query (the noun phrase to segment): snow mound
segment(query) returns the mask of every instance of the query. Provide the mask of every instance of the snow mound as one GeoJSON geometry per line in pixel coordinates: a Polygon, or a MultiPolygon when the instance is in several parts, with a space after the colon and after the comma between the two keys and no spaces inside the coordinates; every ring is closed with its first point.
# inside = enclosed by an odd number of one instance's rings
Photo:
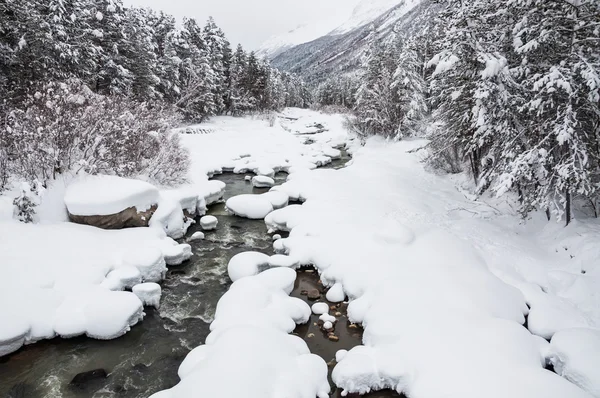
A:
{"type": "Polygon", "coordinates": [[[548,359],[553,366],[556,373],[585,390],[595,397],[600,397],[600,330],[577,328],[560,331],[553,336],[550,345],[548,359]]]}
{"type": "Polygon", "coordinates": [[[115,338],[126,332],[143,317],[142,303],[133,293],[116,291],[129,288],[144,280],[160,281],[166,270],[165,259],[182,261],[191,255],[190,245],[179,245],[159,230],[151,228],[133,228],[121,230],[105,230],[71,223],[49,224],[25,224],[12,222],[0,222],[0,271],[3,276],[3,287],[0,291],[0,354],[4,355],[17,349],[22,345],[57,336],[70,337],[85,335],[101,339],[115,338]]]}
{"type": "Polygon", "coordinates": [[[205,239],[205,235],[203,232],[199,231],[196,231],[189,239],[188,237],[188,242],[193,242],[200,241],[205,239]]]}
{"type": "Polygon", "coordinates": [[[210,216],[205,216],[200,219],[200,224],[203,230],[208,231],[216,229],[218,224],[218,219],[214,216],[208,215],[210,216]]]}
{"type": "Polygon", "coordinates": [[[283,192],[275,191],[271,191],[260,195],[262,197],[267,199],[272,205],[273,209],[277,210],[283,208],[287,206],[289,201],[289,196],[283,192]]]}
{"type": "Polygon", "coordinates": [[[326,292],[326,297],[330,302],[335,303],[343,302],[346,296],[343,289],[343,285],[340,283],[336,283],[326,292]]]}
{"type": "Polygon", "coordinates": [[[198,347],[191,351],[181,365],[178,372],[181,380],[175,387],[155,394],[151,398],[185,398],[196,395],[200,390],[204,396],[231,398],[245,397],[252,398],[301,398],[328,398],[327,367],[323,359],[310,353],[306,343],[297,336],[287,334],[296,327],[296,323],[306,322],[310,316],[310,308],[301,300],[289,297],[296,275],[295,271],[284,268],[276,268],[234,282],[228,292],[220,299],[206,344],[198,347]]]}
{"type": "Polygon", "coordinates": [[[87,176],[76,179],[68,186],[64,198],[68,211],[72,214],[81,216],[108,215],[116,214],[130,207],[134,207],[139,211],[145,211],[159,202],[159,192],[157,188],[146,182],[137,180],[105,175],[98,175],[94,176],[87,176]]]}
{"type": "Polygon", "coordinates": [[[286,232],[291,230],[293,226],[300,222],[302,218],[303,209],[302,205],[292,205],[279,209],[272,212],[265,217],[265,223],[269,232],[282,231],[286,232]]]}
{"type": "Polygon", "coordinates": [[[133,287],[132,291],[142,302],[146,306],[152,306],[159,309],[161,294],[161,287],[156,283],[150,282],[148,283],[142,283],[137,285],[133,287]]]}
{"type": "Polygon", "coordinates": [[[163,280],[167,270],[165,259],[163,253],[159,248],[152,247],[145,248],[131,251],[126,254],[123,259],[124,264],[135,267],[139,270],[143,281],[146,282],[157,282],[163,280]]]}
{"type": "Polygon", "coordinates": [[[245,277],[255,275],[259,273],[261,267],[268,265],[270,259],[268,255],[258,252],[249,251],[240,253],[231,258],[228,264],[228,275],[233,282],[245,277]]]}
{"type": "Polygon", "coordinates": [[[273,211],[273,206],[268,198],[261,195],[244,194],[242,195],[235,196],[227,200],[226,205],[227,210],[234,214],[234,215],[251,219],[262,219],[273,211]]]}
{"type": "Polygon", "coordinates": [[[318,303],[313,304],[311,308],[313,313],[317,315],[321,315],[329,312],[329,307],[327,303],[320,302],[318,303]]]}
{"type": "Polygon", "coordinates": [[[274,186],[275,185],[275,181],[271,177],[265,176],[260,176],[260,175],[252,178],[252,183],[253,187],[258,188],[270,188],[274,186]]]}

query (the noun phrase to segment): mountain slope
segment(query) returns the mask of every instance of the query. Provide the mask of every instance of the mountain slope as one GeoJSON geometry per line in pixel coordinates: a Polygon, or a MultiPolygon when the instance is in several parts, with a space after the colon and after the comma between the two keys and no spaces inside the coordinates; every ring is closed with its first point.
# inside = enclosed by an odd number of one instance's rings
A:
{"type": "MultiPolygon", "coordinates": [[[[373,25],[379,36],[385,39],[391,39],[396,31],[410,35],[428,24],[440,7],[431,0],[404,0],[365,25],[353,28],[344,33],[326,35],[310,42],[301,44],[281,52],[271,60],[273,65],[279,69],[299,74],[312,83],[318,83],[335,73],[348,73],[357,69],[360,65],[362,55],[367,45],[367,38],[373,25]]],[[[339,32],[351,27],[350,23],[346,26],[342,26],[339,32]]]]}

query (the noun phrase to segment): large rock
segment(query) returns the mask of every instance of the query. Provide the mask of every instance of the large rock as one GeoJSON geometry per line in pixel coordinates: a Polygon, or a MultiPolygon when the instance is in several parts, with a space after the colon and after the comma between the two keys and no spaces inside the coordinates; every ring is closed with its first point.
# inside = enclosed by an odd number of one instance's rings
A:
{"type": "Polygon", "coordinates": [[[146,182],[138,180],[106,175],[96,175],[94,176],[83,176],[76,179],[67,187],[64,199],[70,220],[75,223],[84,224],[106,229],[118,229],[130,227],[144,227],[149,225],[149,220],[157,209],[159,201],[159,192],[157,188],[146,182]]]}
{"type": "Polygon", "coordinates": [[[154,205],[145,211],[138,211],[136,207],[130,207],[116,214],[83,216],[68,213],[70,221],[75,223],[93,226],[105,229],[118,229],[134,227],[147,227],[150,219],[156,210],[158,205],[154,205]]]}

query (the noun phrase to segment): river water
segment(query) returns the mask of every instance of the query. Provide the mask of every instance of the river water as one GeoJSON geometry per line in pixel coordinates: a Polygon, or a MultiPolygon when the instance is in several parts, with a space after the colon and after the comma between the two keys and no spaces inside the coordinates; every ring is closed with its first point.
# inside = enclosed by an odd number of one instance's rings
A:
{"type": "MultiPolygon", "coordinates": [[[[206,232],[206,240],[192,243],[193,257],[181,266],[170,268],[166,278],[162,283],[163,291],[160,309],[146,308],[146,318],[124,336],[111,341],[100,341],[82,337],[70,339],[54,339],[27,346],[13,354],[0,358],[0,397],[19,398],[77,398],[84,397],[103,398],[107,397],[145,398],[157,391],[172,387],[178,382],[177,369],[189,351],[204,342],[218,301],[231,284],[226,272],[229,259],[240,252],[252,250],[272,254],[272,239],[261,220],[249,220],[229,215],[223,203],[212,205],[208,213],[220,219],[217,231],[206,232]],[[103,369],[109,376],[93,377],[80,383],[70,383],[77,374],[103,369]]],[[[313,316],[308,324],[299,326],[294,333],[304,338],[313,353],[322,356],[332,369],[336,350],[344,348],[348,349],[361,343],[362,331],[345,321],[345,305],[333,311],[341,313],[335,332],[340,341],[332,342],[319,326],[318,317],[313,316]]],[[[246,193],[263,193],[266,189],[255,189],[240,175],[225,173],[214,178],[227,183],[225,198],[246,193]]],[[[325,291],[319,283],[318,274],[311,270],[300,270],[293,295],[311,303],[301,291],[316,288],[325,291]]],[[[328,167],[342,168],[349,158],[345,156],[328,167]]],[[[379,392],[367,395],[371,397],[399,396],[391,392],[379,392]]],[[[276,176],[276,184],[283,183],[287,175],[280,173],[276,176]]],[[[188,236],[199,230],[199,226],[193,226],[188,232],[188,236]]],[[[334,391],[331,397],[340,397],[340,391],[334,391]]]]}

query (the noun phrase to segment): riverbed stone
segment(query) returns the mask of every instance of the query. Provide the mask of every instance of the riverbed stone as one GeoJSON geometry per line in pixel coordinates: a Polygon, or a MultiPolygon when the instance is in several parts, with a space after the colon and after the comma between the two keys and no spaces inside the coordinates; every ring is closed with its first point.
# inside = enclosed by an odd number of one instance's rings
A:
{"type": "Polygon", "coordinates": [[[71,380],[70,385],[81,388],[85,387],[89,383],[98,380],[107,378],[108,376],[107,372],[103,369],[94,369],[94,370],[83,372],[78,374],[71,380]]]}
{"type": "Polygon", "coordinates": [[[311,300],[316,300],[320,298],[321,297],[321,293],[316,289],[312,289],[308,291],[308,298],[311,300]]]}
{"type": "Polygon", "coordinates": [[[138,211],[136,207],[130,207],[118,213],[109,215],[100,215],[84,216],[68,213],[69,219],[72,222],[79,224],[88,225],[104,229],[117,229],[141,227],[148,227],[150,219],[157,209],[157,205],[153,205],[147,211],[138,211]]]}
{"type": "Polygon", "coordinates": [[[328,339],[333,342],[337,342],[339,341],[339,337],[335,335],[330,335],[329,334],[328,339]]]}

